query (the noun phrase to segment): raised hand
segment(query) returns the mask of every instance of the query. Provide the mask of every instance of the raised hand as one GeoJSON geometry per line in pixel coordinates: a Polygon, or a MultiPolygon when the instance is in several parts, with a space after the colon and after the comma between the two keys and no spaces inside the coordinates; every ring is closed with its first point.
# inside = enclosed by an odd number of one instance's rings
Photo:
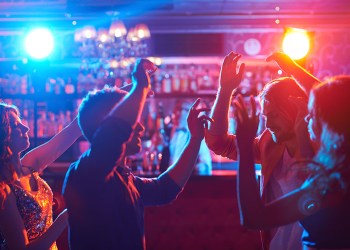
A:
{"type": "Polygon", "coordinates": [[[154,73],[155,72],[157,68],[156,67],[152,62],[147,59],[141,58],[143,59],[137,59],[137,60],[135,64],[134,69],[132,73],[133,81],[135,82],[140,86],[150,89],[151,88],[150,79],[150,75],[154,73]]]}
{"type": "Polygon", "coordinates": [[[230,52],[224,59],[224,60],[221,67],[220,76],[220,86],[223,90],[232,91],[239,86],[240,82],[241,82],[245,66],[243,62],[240,66],[238,72],[236,71],[238,61],[241,57],[242,56],[233,52],[230,52]]]}
{"type": "Polygon", "coordinates": [[[288,55],[282,52],[274,52],[266,58],[266,62],[275,61],[277,64],[281,69],[282,70],[289,75],[291,75],[293,71],[296,64],[288,55]]]}
{"type": "Polygon", "coordinates": [[[297,113],[294,125],[294,129],[296,134],[302,129],[303,130],[307,128],[307,124],[305,121],[305,117],[307,116],[308,112],[308,107],[307,109],[308,101],[306,98],[298,97],[296,97],[290,96],[288,99],[291,104],[296,107],[297,113]]]}
{"type": "Polygon", "coordinates": [[[211,118],[207,115],[200,115],[201,112],[206,112],[210,111],[210,108],[197,108],[200,102],[200,101],[199,97],[194,103],[190,109],[187,119],[188,128],[192,138],[197,138],[201,140],[204,138],[205,130],[206,129],[208,129],[208,121],[213,122],[212,118],[211,118]]]}
{"type": "Polygon", "coordinates": [[[237,138],[237,146],[241,149],[248,145],[251,145],[256,135],[259,123],[259,116],[256,112],[256,105],[255,100],[253,96],[250,97],[251,110],[251,114],[249,114],[247,108],[244,103],[243,97],[240,95],[238,95],[236,101],[235,99],[233,103],[235,107],[234,115],[237,121],[237,130],[236,134],[237,138]]]}
{"type": "Polygon", "coordinates": [[[308,95],[314,85],[321,83],[321,81],[307,71],[290,58],[289,56],[281,52],[274,52],[266,58],[266,61],[275,61],[282,70],[290,76],[291,76],[296,79],[301,86],[305,91],[308,95]]]}
{"type": "Polygon", "coordinates": [[[308,114],[307,103],[308,102],[307,98],[298,97],[294,97],[290,96],[288,99],[291,104],[296,108],[297,112],[294,124],[294,131],[296,136],[300,151],[300,155],[297,157],[304,158],[312,158],[314,155],[314,150],[309,138],[310,138],[309,135],[306,121],[305,120],[306,115],[308,114]]]}

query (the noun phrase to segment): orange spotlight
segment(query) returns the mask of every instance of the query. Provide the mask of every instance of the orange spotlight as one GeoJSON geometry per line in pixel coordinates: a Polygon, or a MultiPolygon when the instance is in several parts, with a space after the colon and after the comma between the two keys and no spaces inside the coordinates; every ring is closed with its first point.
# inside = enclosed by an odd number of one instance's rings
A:
{"type": "Polygon", "coordinates": [[[302,29],[292,28],[288,28],[285,32],[283,42],[283,51],[293,59],[295,60],[299,60],[305,57],[309,51],[310,47],[310,40],[309,36],[308,31],[302,29]]]}

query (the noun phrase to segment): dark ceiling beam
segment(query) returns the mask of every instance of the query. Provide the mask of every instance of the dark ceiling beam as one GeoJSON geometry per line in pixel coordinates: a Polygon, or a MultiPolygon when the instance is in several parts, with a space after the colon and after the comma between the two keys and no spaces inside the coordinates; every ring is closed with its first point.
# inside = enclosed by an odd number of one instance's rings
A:
{"type": "Polygon", "coordinates": [[[18,2],[0,2],[0,30],[23,29],[30,24],[44,23],[56,29],[70,30],[90,24],[99,27],[107,27],[113,18],[119,18],[129,27],[141,22],[147,23],[153,33],[198,33],[213,32],[224,33],[239,32],[239,30],[261,30],[261,32],[282,29],[287,26],[291,26],[315,30],[322,29],[336,30],[350,28],[350,0],[295,0],[291,1],[283,0],[185,0],[84,0],[28,1],[18,2]],[[114,11],[98,11],[98,7],[116,10],[114,11]],[[68,11],[69,7],[76,6],[75,11],[68,11]],[[87,6],[90,11],[81,11],[87,6]],[[73,20],[77,22],[77,26],[72,25],[73,20]],[[278,18],[280,24],[275,24],[278,18]],[[45,6],[39,6],[46,2],[45,6]],[[149,6],[146,10],[145,4],[149,6]],[[275,7],[279,7],[278,12],[275,7]]]}

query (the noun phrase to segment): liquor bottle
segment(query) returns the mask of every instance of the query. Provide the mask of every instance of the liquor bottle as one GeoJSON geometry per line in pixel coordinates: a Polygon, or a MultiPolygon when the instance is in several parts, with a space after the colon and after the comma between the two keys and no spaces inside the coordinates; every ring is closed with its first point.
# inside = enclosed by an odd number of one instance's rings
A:
{"type": "Polygon", "coordinates": [[[171,93],[172,89],[172,76],[170,74],[166,73],[163,75],[162,82],[162,93],[171,93]]]}
{"type": "Polygon", "coordinates": [[[180,92],[181,84],[180,74],[179,69],[177,65],[176,64],[173,72],[172,81],[172,92],[176,93],[179,92],[180,92]]]}
{"type": "Polygon", "coordinates": [[[20,93],[25,95],[26,94],[27,94],[28,89],[27,78],[26,76],[22,76],[20,80],[20,93]]]}
{"type": "Polygon", "coordinates": [[[181,71],[180,78],[180,92],[182,93],[186,93],[190,90],[189,83],[189,77],[186,69],[184,69],[181,71]]]}
{"type": "Polygon", "coordinates": [[[191,70],[189,74],[189,92],[192,93],[197,93],[198,89],[198,85],[196,77],[194,74],[195,73],[191,70]]]}
{"type": "Polygon", "coordinates": [[[150,80],[151,78],[151,83],[153,90],[154,88],[155,93],[162,93],[162,82],[160,78],[160,74],[159,71],[156,71],[155,73],[151,75],[150,80]]]}
{"type": "Polygon", "coordinates": [[[213,84],[209,69],[206,69],[205,71],[205,75],[203,77],[203,83],[201,87],[201,89],[205,90],[209,90],[213,88],[212,86],[213,84]]]}
{"type": "Polygon", "coordinates": [[[69,77],[65,86],[65,93],[68,94],[74,94],[75,90],[75,87],[72,82],[72,79],[69,77]]]}
{"type": "Polygon", "coordinates": [[[167,135],[166,134],[165,129],[164,118],[165,118],[163,106],[162,102],[158,102],[158,110],[156,120],[156,129],[152,137],[151,142],[150,155],[152,160],[151,161],[153,165],[152,169],[156,173],[154,174],[159,174],[161,169],[164,169],[164,165],[165,163],[167,169],[168,162],[166,162],[167,157],[163,157],[164,150],[169,146],[169,139],[167,135]]]}

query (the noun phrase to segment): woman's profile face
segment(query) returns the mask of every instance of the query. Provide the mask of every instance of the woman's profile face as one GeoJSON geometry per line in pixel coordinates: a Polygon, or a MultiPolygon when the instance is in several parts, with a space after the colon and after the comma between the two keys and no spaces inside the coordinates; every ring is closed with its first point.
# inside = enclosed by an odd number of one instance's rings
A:
{"type": "Polygon", "coordinates": [[[28,148],[30,144],[29,142],[29,138],[28,134],[29,128],[21,122],[20,118],[18,116],[15,111],[10,111],[9,114],[10,134],[10,144],[9,146],[11,150],[14,154],[17,154],[23,151],[28,148]]]}

